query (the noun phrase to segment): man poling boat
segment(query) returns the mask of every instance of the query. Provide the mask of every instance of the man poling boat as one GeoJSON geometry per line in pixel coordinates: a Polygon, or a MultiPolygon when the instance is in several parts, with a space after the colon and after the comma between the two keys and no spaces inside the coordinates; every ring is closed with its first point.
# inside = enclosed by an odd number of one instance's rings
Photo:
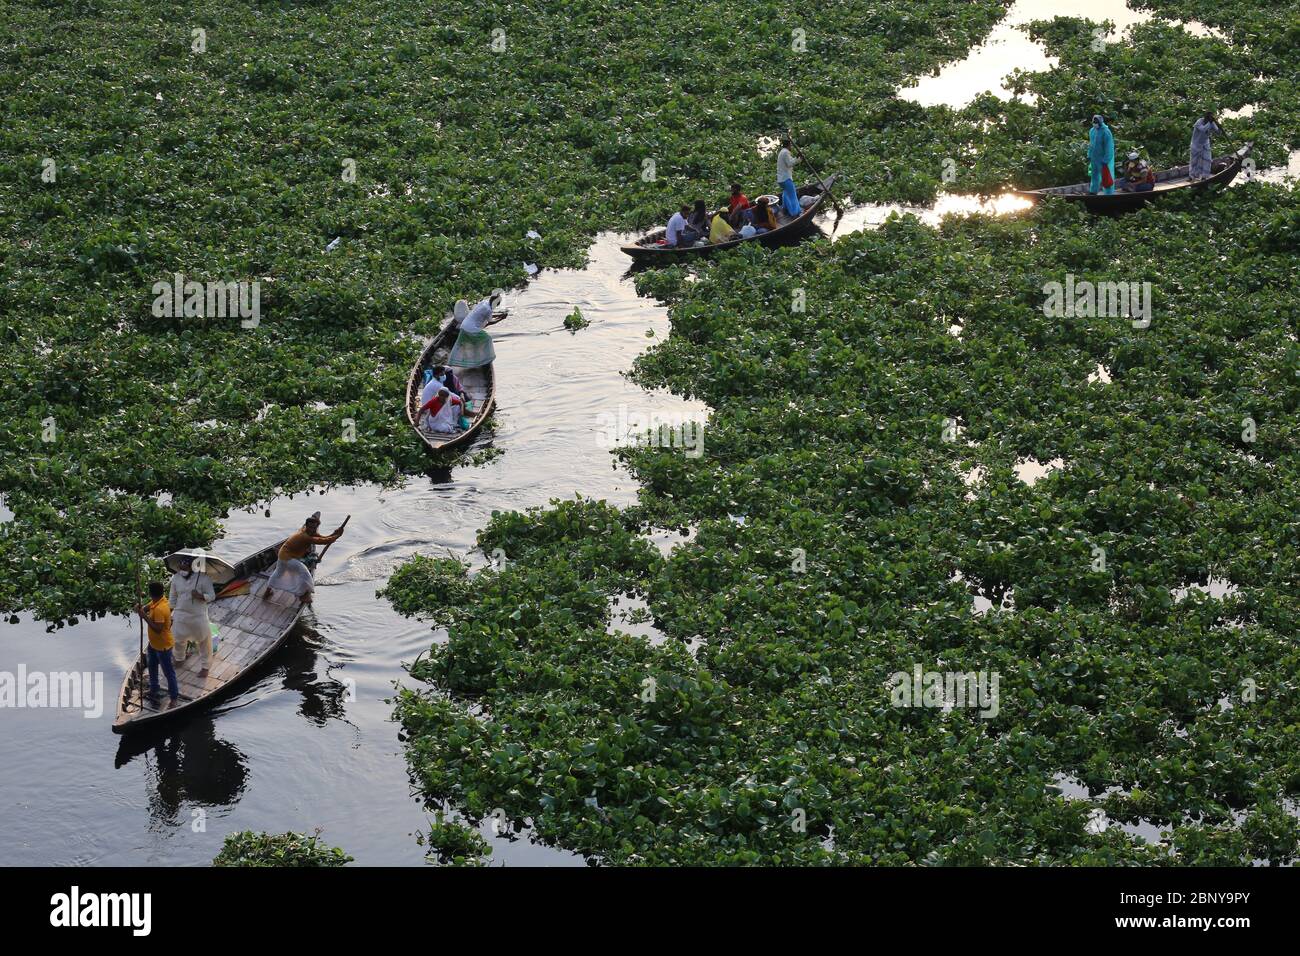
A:
{"type": "Polygon", "coordinates": [[[314,588],[312,572],[304,561],[310,554],[315,544],[330,545],[341,536],[346,526],[346,521],[332,535],[324,536],[318,534],[321,520],[320,512],[316,512],[308,518],[302,527],[283,542],[278,549],[276,561],[261,599],[286,606],[295,601],[299,604],[310,604],[314,588]]]}
{"type": "Polygon", "coordinates": [[[1223,130],[1218,124],[1212,112],[1206,112],[1194,125],[1190,147],[1189,178],[1194,181],[1208,178],[1212,173],[1213,166],[1211,140],[1212,135],[1223,135],[1223,130]]]}

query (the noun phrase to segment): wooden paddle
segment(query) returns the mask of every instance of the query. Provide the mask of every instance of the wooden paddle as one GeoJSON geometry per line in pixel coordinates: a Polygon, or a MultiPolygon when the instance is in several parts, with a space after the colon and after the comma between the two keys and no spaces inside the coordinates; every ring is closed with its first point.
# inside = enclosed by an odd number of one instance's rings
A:
{"type": "MultiPolygon", "coordinates": [[[[806,163],[809,168],[821,183],[826,183],[819,170],[806,156],[798,145],[791,130],[786,129],[786,135],[802,161],[806,163]]],[[[833,194],[827,185],[826,192],[837,211],[837,222],[845,214],[845,208],[833,194]]]]}
{"type": "MultiPolygon", "coordinates": [[[[322,550],[316,563],[318,567],[331,546],[335,542],[331,541],[322,550]]],[[[349,513],[343,522],[337,530],[340,535],[347,525],[350,520],[351,515],[349,513]]]]}

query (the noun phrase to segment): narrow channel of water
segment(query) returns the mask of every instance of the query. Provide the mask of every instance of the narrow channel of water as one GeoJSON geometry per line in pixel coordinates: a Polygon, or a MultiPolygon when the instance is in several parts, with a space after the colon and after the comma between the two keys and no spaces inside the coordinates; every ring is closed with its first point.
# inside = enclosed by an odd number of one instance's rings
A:
{"type": "MultiPolygon", "coordinates": [[[[597,426],[601,415],[683,415],[703,421],[708,407],[634,386],[623,377],[636,355],[670,331],[665,307],[636,296],[616,234],[598,237],[585,270],[544,270],[525,288],[507,295],[508,320],[494,327],[499,388],[495,429],[475,446],[498,445],[504,453],[488,464],[410,480],[399,488],[351,487],[272,501],[250,512],[233,512],[212,550],[238,558],[295,528],[309,512],[320,509],[329,528],[351,512],[347,534],[331,549],[318,576],[317,598],[309,621],[250,686],[211,713],[181,722],[174,730],[125,741],[111,733],[111,701],[137,647],[137,627],[122,618],[87,621],[51,634],[25,615],[19,625],[0,624],[0,671],[87,671],[104,675],[105,714],[90,720],[76,710],[7,709],[0,741],[0,803],[13,809],[0,817],[0,842],[9,864],[208,864],[227,835],[236,830],[314,830],[368,864],[420,864],[424,856],[414,837],[426,827],[425,811],[409,795],[406,767],[387,700],[407,664],[442,635],[396,614],[376,593],[399,563],[414,553],[467,552],[493,511],[524,508],[580,493],[625,505],[635,498],[636,482],[612,458],[597,426]],[[561,324],[577,305],[592,325],[571,334],[561,324]]],[[[581,865],[578,855],[493,835],[485,824],[495,863],[581,865]]]]}

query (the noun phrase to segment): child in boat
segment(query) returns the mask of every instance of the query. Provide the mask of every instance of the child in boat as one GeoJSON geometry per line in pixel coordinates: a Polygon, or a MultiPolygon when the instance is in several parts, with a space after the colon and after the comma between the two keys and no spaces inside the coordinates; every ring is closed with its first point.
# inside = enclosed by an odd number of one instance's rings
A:
{"type": "Polygon", "coordinates": [[[1148,162],[1140,157],[1138,151],[1133,151],[1128,154],[1124,170],[1124,183],[1122,187],[1123,191],[1149,191],[1154,188],[1155,180],[1155,175],[1148,162]]]}
{"type": "Polygon", "coordinates": [[[710,243],[715,243],[725,242],[735,237],[735,231],[727,220],[728,208],[724,206],[718,209],[712,220],[709,236],[710,243]]]}
{"type": "Polygon", "coordinates": [[[172,612],[162,582],[150,582],[148,586],[151,602],[147,605],[137,605],[136,611],[148,626],[147,666],[149,675],[148,699],[153,703],[158,703],[158,670],[160,665],[167,680],[170,701],[174,704],[180,695],[173,660],[174,642],[171,627],[172,612]]]}

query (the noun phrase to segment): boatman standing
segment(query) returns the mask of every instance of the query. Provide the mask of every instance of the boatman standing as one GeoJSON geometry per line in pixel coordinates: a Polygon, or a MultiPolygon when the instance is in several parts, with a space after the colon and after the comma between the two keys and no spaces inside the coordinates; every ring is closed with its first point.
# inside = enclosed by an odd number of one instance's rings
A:
{"type": "Polygon", "coordinates": [[[796,188],[793,179],[793,169],[797,162],[791,153],[792,141],[790,137],[786,136],[781,139],[781,148],[777,156],[777,183],[781,193],[781,205],[784,212],[793,219],[801,215],[802,209],[796,188]]]}
{"type": "Polygon", "coordinates": [[[304,562],[315,544],[328,544],[340,538],[344,529],[339,528],[331,535],[323,536],[318,533],[321,519],[320,512],[310,516],[301,528],[284,541],[277,554],[277,560],[262,595],[263,600],[271,600],[274,591],[295,595],[302,604],[310,604],[314,587],[312,573],[304,562]]]}
{"type": "Polygon", "coordinates": [[[148,627],[147,665],[149,680],[147,699],[157,706],[158,700],[158,670],[161,665],[168,687],[168,691],[171,704],[176,704],[179,694],[178,683],[172,659],[172,651],[174,644],[171,628],[171,609],[161,582],[150,582],[148,586],[151,602],[147,605],[137,605],[136,610],[148,627]]]}
{"type": "Polygon", "coordinates": [[[174,573],[170,581],[168,598],[172,611],[172,631],[175,644],[173,655],[174,662],[180,665],[185,659],[190,641],[197,645],[202,657],[202,666],[198,677],[207,678],[213,654],[211,626],[208,615],[208,603],[216,599],[215,590],[210,578],[205,572],[201,556],[196,569],[194,558],[187,556],[181,559],[181,570],[174,573]]]}

